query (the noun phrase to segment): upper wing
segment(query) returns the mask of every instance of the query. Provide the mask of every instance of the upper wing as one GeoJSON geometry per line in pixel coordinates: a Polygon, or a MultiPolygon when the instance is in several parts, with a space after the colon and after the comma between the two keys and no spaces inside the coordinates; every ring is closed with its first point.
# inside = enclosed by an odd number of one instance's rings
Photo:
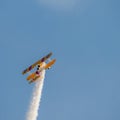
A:
{"type": "Polygon", "coordinates": [[[51,53],[50,53],[44,57],[33,64],[23,71],[22,74],[24,74],[30,71],[31,70],[37,65],[45,61],[49,58],[51,58],[49,57],[53,54],[51,53]]]}

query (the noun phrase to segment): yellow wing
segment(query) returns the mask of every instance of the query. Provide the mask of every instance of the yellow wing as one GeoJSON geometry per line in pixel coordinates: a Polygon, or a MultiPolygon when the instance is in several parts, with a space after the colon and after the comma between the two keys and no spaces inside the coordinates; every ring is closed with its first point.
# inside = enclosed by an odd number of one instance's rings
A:
{"type": "Polygon", "coordinates": [[[27,77],[27,79],[29,82],[30,83],[34,82],[39,78],[42,76],[36,74],[36,73],[37,72],[33,73],[27,77]]]}
{"type": "Polygon", "coordinates": [[[31,74],[26,78],[28,81],[34,78],[35,78],[36,74],[37,73],[33,73],[31,74]]]}
{"type": "Polygon", "coordinates": [[[29,81],[29,85],[30,84],[38,80],[39,77],[40,79],[40,76],[35,76],[35,78],[29,81]]]}
{"type": "Polygon", "coordinates": [[[44,57],[33,64],[23,71],[22,74],[24,74],[30,71],[31,70],[37,65],[45,61],[50,58],[50,56],[53,54],[51,53],[50,53],[44,57]]]}
{"type": "Polygon", "coordinates": [[[44,69],[47,69],[53,65],[56,61],[56,59],[54,59],[52,60],[44,66],[44,69]]]}

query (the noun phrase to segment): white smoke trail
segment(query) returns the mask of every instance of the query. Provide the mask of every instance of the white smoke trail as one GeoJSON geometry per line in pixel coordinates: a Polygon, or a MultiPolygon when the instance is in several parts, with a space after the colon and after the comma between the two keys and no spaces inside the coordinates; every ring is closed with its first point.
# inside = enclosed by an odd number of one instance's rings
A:
{"type": "Polygon", "coordinates": [[[45,74],[45,70],[44,70],[41,75],[42,75],[40,79],[36,82],[35,87],[33,91],[32,99],[30,104],[29,109],[27,113],[27,117],[26,120],[37,120],[39,107],[41,98],[43,85],[44,81],[45,74]]]}

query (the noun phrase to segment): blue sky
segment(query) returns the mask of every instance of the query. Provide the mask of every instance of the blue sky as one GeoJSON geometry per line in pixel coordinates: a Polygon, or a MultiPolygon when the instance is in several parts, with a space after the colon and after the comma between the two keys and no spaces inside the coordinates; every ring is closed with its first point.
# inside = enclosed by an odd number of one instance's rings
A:
{"type": "Polygon", "coordinates": [[[61,0],[56,1],[52,0],[28,0],[23,0],[19,1],[13,0],[10,1],[6,0],[0,0],[0,48],[1,60],[0,64],[1,68],[1,77],[0,92],[1,96],[0,105],[1,106],[0,113],[0,120],[25,120],[26,112],[27,112],[34,85],[35,84],[29,85],[26,80],[26,76],[21,75],[21,71],[51,51],[53,52],[52,58],[56,58],[57,60],[56,64],[50,70],[46,72],[46,75],[39,115],[38,120],[71,120],[75,119],[82,120],[120,120],[120,97],[119,93],[120,89],[120,24],[120,6],[119,8],[120,1],[116,0],[103,0],[99,1],[91,0],[61,0]]]}

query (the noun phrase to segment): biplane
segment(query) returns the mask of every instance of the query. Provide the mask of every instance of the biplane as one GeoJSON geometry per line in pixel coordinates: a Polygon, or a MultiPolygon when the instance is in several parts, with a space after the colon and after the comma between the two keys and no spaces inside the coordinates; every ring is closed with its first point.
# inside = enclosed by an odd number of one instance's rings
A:
{"type": "Polygon", "coordinates": [[[52,55],[52,53],[49,53],[49,54],[45,56],[30,66],[22,72],[23,75],[30,72],[32,70],[36,67],[37,68],[33,73],[29,73],[31,74],[26,78],[27,80],[28,81],[30,82],[28,83],[32,83],[35,82],[37,80],[38,80],[39,77],[40,79],[42,71],[47,69],[51,68],[51,67],[56,61],[56,59],[50,60],[50,58],[52,55]]]}

